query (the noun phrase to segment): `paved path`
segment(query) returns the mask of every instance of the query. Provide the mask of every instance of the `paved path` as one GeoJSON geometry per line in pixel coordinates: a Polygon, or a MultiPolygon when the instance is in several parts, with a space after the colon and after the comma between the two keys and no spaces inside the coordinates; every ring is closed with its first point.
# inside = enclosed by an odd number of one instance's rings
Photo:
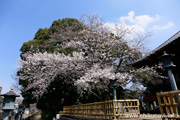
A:
{"type": "MultiPolygon", "coordinates": [[[[73,118],[68,116],[60,116],[60,119],[59,120],[96,120],[96,119],[92,119],[92,118],[91,119],[90,118],[88,119],[88,118],[84,118],[83,119],[79,117],[79,118],[73,118]]],[[[145,117],[145,118],[132,118],[132,119],[117,119],[117,120],[162,120],[161,118],[148,118],[148,117],[145,117]]],[[[101,119],[97,119],[97,120],[101,120],[101,119]]],[[[102,120],[103,120],[103,119],[102,120]]]]}
{"type": "Polygon", "coordinates": [[[34,120],[41,120],[41,115],[39,114],[35,116],[34,120]]]}

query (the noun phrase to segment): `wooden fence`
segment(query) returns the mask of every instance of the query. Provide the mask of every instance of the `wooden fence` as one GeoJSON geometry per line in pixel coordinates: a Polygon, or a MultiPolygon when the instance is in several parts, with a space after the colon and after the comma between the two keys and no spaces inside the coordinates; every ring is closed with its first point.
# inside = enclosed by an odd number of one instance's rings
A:
{"type": "Polygon", "coordinates": [[[109,119],[132,118],[138,118],[140,114],[139,107],[139,103],[138,99],[134,99],[130,100],[113,100],[102,102],[98,102],[86,104],[76,105],[71,106],[67,106],[63,107],[63,113],[61,114],[65,115],[79,117],[97,118],[104,119],[109,119]]]}
{"type": "Polygon", "coordinates": [[[161,114],[166,116],[168,118],[175,118],[179,119],[180,118],[179,115],[178,109],[180,108],[180,90],[176,91],[174,91],[159,93],[157,93],[157,97],[158,101],[161,114]],[[174,99],[178,98],[177,99],[177,100],[174,99]]]}

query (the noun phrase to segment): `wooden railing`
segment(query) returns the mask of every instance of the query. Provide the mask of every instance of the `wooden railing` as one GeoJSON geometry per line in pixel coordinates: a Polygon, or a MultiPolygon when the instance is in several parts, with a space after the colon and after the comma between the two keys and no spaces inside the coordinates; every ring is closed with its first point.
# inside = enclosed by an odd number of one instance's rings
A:
{"type": "Polygon", "coordinates": [[[139,107],[139,103],[138,99],[133,99],[131,100],[113,100],[102,102],[98,102],[86,104],[76,105],[71,106],[67,106],[63,107],[63,113],[61,114],[65,115],[79,117],[97,118],[105,119],[130,118],[138,117],[140,114],[139,107]]]}
{"type": "Polygon", "coordinates": [[[173,117],[174,114],[174,117],[179,118],[180,118],[179,115],[178,109],[180,108],[180,90],[176,91],[174,91],[159,93],[157,93],[157,97],[160,110],[161,114],[164,115],[164,114],[170,117],[173,117]],[[175,100],[176,99],[178,100],[175,100]]]}

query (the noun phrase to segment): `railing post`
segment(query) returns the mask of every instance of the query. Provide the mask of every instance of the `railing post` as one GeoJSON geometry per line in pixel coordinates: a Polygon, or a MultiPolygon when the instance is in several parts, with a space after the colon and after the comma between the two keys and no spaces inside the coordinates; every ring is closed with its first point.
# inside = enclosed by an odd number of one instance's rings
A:
{"type": "Polygon", "coordinates": [[[116,109],[115,100],[113,100],[113,110],[114,120],[116,120],[116,109]]]}
{"type": "Polygon", "coordinates": [[[140,115],[139,103],[139,100],[137,98],[137,102],[138,110],[138,115],[140,115]]]}
{"type": "Polygon", "coordinates": [[[159,107],[161,114],[165,114],[164,113],[161,103],[160,93],[157,93],[157,96],[159,107]]]}

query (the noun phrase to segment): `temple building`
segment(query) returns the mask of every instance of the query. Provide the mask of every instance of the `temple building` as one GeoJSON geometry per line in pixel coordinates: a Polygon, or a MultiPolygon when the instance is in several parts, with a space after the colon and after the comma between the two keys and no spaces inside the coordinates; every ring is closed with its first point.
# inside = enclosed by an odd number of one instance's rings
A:
{"type": "MultiPolygon", "coordinates": [[[[145,66],[154,66],[159,63],[160,59],[160,58],[163,54],[164,51],[166,51],[166,53],[176,55],[173,57],[173,61],[176,66],[173,70],[174,75],[178,89],[180,89],[180,31],[179,31],[155,49],[152,51],[147,55],[137,60],[136,62],[132,63],[133,66],[137,68],[139,68],[145,66]]],[[[170,86],[170,82],[168,79],[164,79],[162,82],[162,84],[156,87],[152,92],[148,94],[144,94],[144,102],[145,102],[147,107],[149,110],[149,111],[154,109],[156,106],[157,99],[156,97],[156,93],[159,92],[172,91],[171,84],[170,86]]],[[[157,71],[160,72],[164,75],[167,76],[167,71],[157,71]]]]}

